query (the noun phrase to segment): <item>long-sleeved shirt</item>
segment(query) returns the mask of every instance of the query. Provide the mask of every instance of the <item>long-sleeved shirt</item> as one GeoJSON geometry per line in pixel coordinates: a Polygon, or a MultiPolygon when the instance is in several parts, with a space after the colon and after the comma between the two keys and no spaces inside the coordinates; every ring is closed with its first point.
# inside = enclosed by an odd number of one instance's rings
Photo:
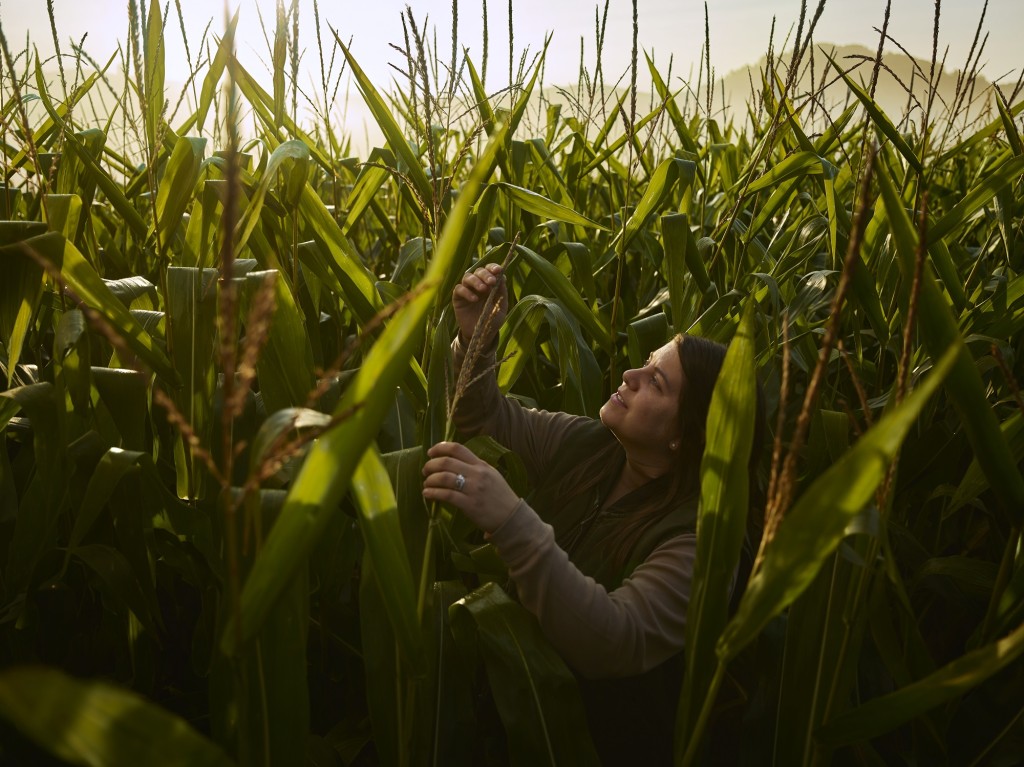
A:
{"type": "MultiPolygon", "coordinates": [[[[521,603],[537,617],[544,633],[570,666],[585,678],[627,677],[647,672],[679,652],[683,647],[696,544],[692,523],[695,507],[682,517],[686,522],[663,527],[649,554],[623,579],[608,576],[600,555],[600,542],[615,542],[615,526],[665,485],[655,482],[617,501],[604,511],[604,538],[599,539],[589,498],[580,499],[581,512],[574,515],[563,509],[544,508],[543,501],[552,502],[552,493],[541,493],[534,506],[522,499],[510,517],[490,535],[515,584],[521,603]],[[582,534],[591,537],[590,554],[577,554],[570,542],[582,534]],[[573,549],[572,557],[563,546],[573,549]]],[[[463,394],[455,414],[456,427],[465,435],[488,434],[522,457],[533,485],[554,486],[559,478],[550,475],[559,468],[559,455],[578,447],[575,442],[613,439],[604,427],[585,417],[525,408],[500,394],[492,369],[463,394]]],[[[453,346],[456,368],[461,367],[465,351],[457,340],[453,346]]],[[[619,463],[610,465],[608,474],[617,476],[622,457],[619,453],[619,463]]],[[[485,355],[479,367],[493,366],[493,356],[485,355]]]]}

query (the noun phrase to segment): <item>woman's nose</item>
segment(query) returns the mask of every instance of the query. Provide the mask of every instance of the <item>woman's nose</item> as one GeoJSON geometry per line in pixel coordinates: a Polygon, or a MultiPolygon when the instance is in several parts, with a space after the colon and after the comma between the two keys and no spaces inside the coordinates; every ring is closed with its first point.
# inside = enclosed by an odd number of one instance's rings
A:
{"type": "Polygon", "coordinates": [[[640,371],[637,369],[629,369],[624,372],[622,378],[624,383],[629,387],[632,388],[635,381],[640,371]]]}

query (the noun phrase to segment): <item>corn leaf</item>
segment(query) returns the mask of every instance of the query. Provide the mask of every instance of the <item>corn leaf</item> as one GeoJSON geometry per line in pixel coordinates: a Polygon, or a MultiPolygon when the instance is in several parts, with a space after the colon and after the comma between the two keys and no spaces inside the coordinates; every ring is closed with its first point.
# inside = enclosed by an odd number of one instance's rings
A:
{"type": "Polygon", "coordinates": [[[970,189],[961,201],[928,229],[928,239],[932,242],[943,239],[956,229],[969,221],[971,217],[989,203],[998,192],[1017,179],[1024,171],[1024,157],[1019,156],[1009,159],[997,168],[989,170],[978,184],[970,189]]]}
{"type": "Polygon", "coordinates": [[[165,354],[116,297],[111,292],[73,244],[57,234],[49,233],[12,246],[27,258],[41,258],[59,271],[63,279],[83,303],[103,317],[112,331],[117,334],[140,360],[169,382],[177,382],[177,375],[165,354]]]}
{"type": "Polygon", "coordinates": [[[417,193],[429,209],[433,202],[433,189],[424,169],[384,100],[335,31],[334,37],[345,56],[363,99],[387,140],[391,149],[404,165],[401,169],[409,178],[417,193]]]}
{"type": "Polygon", "coordinates": [[[336,414],[353,414],[313,445],[299,474],[292,486],[282,513],[267,539],[244,586],[240,608],[241,626],[233,620],[223,634],[222,648],[230,655],[240,641],[253,635],[280,594],[283,580],[302,564],[348,488],[353,472],[388,410],[392,407],[394,390],[408,365],[439,283],[451,278],[450,272],[462,265],[458,247],[465,222],[489,173],[495,154],[505,135],[498,133],[481,156],[449,216],[433,259],[413,298],[396,314],[367,354],[359,371],[335,410],[336,414]]]}
{"type": "Polygon", "coordinates": [[[887,695],[874,699],[853,710],[835,717],[815,734],[819,740],[834,746],[865,741],[887,732],[969,691],[1014,662],[1024,653],[1024,624],[1000,640],[969,652],[924,678],[887,695]]]}
{"type": "Polygon", "coordinates": [[[921,174],[924,170],[920,160],[889,118],[869,95],[826,53],[826,57],[832,65],[836,72],[841,76],[855,96],[861,101],[876,127],[892,144],[914,170],[921,174]]]}
{"type": "Polygon", "coordinates": [[[749,499],[748,458],[752,448],[757,397],[756,386],[754,328],[755,302],[748,301],[736,335],[730,344],[713,392],[707,423],[705,451],[701,463],[701,491],[697,527],[697,548],[691,592],[686,621],[686,665],[675,729],[677,761],[698,733],[698,720],[716,668],[715,645],[727,621],[730,592],[745,533],[749,499]]]}
{"type": "Polygon", "coordinates": [[[368,555],[373,561],[372,566],[385,608],[404,657],[413,669],[422,669],[425,662],[416,605],[416,588],[399,520],[397,503],[389,475],[376,448],[372,445],[364,454],[353,475],[352,488],[359,512],[359,522],[368,555]]]}
{"type": "Polygon", "coordinates": [[[58,758],[71,763],[115,767],[134,767],[143,764],[159,767],[227,767],[232,763],[219,748],[201,736],[183,720],[132,692],[101,681],[78,680],[56,669],[26,666],[10,668],[0,674],[0,716],[44,750],[58,758]]]}
{"type": "Polygon", "coordinates": [[[164,27],[159,2],[150,2],[143,53],[144,63],[144,85],[146,93],[145,127],[151,156],[155,158],[161,133],[165,104],[165,76],[164,27]]]}
{"type": "Polygon", "coordinates": [[[591,220],[569,208],[528,189],[504,182],[498,182],[495,186],[502,191],[517,205],[526,210],[542,217],[588,228],[609,232],[608,228],[591,220]]]}
{"type": "Polygon", "coordinates": [[[479,648],[508,738],[510,764],[516,767],[565,764],[595,765],[599,763],[588,734],[585,714],[574,677],[542,634],[535,618],[520,605],[512,601],[494,582],[484,585],[457,602],[449,609],[454,635],[463,653],[474,653],[472,648],[479,648]]]}
{"type": "Polygon", "coordinates": [[[176,141],[164,171],[158,190],[156,204],[156,227],[160,242],[166,247],[181,223],[182,216],[192,200],[202,161],[206,140],[201,138],[191,138],[182,136],[176,141]]]}
{"type": "Polygon", "coordinates": [[[537,273],[554,295],[593,337],[605,346],[610,340],[610,331],[603,317],[591,311],[577,290],[555,266],[530,249],[522,245],[516,245],[517,251],[537,273]]]}
{"type": "Polygon", "coordinates": [[[957,351],[951,350],[939,361],[930,374],[907,399],[883,418],[800,496],[764,552],[762,566],[751,579],[734,616],[721,635],[717,647],[718,657],[724,661],[731,659],[756,636],[767,623],[796,599],[812,582],[826,558],[842,540],[847,524],[858,515],[871,498],[910,429],[926,403],[953,369],[957,351]]]}
{"type": "MultiPolygon", "coordinates": [[[[978,461],[996,493],[1002,500],[1010,517],[1019,522],[1024,518],[1024,479],[1017,468],[987,399],[980,374],[965,344],[950,310],[929,272],[925,270],[922,274],[919,308],[921,320],[919,325],[925,347],[935,359],[952,347],[957,350],[956,364],[947,381],[947,389],[961,414],[963,424],[978,461]]],[[[880,163],[879,171],[876,176],[891,226],[903,279],[904,290],[908,290],[914,271],[917,238],[895,186],[884,163],[880,163]]]]}
{"type": "Polygon", "coordinates": [[[654,172],[635,208],[621,231],[617,235],[612,244],[612,249],[622,240],[621,247],[625,249],[636,235],[646,226],[649,221],[664,205],[672,191],[678,186],[677,193],[684,193],[694,181],[696,170],[696,162],[675,158],[669,158],[661,163],[654,172]]]}

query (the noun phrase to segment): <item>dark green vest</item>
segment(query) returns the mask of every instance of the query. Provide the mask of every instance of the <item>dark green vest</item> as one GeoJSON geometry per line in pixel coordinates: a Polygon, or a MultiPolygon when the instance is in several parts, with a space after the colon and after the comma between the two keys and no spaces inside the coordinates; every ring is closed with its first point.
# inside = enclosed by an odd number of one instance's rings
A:
{"type": "MultiPolygon", "coordinates": [[[[576,494],[563,486],[565,477],[579,464],[618,441],[598,420],[580,427],[566,442],[566,447],[538,480],[537,486],[526,500],[537,513],[554,528],[556,540],[577,567],[610,591],[619,587],[624,579],[662,543],[671,538],[696,529],[697,496],[662,514],[639,535],[627,553],[624,565],[617,565],[610,554],[619,548],[624,528],[632,513],[669,493],[670,481],[666,476],[649,482],[600,512],[602,501],[611,492],[625,461],[624,450],[616,449],[596,486],[576,494]]],[[[587,711],[592,736],[605,767],[624,765],[670,765],[675,714],[681,686],[683,663],[681,653],[644,674],[627,678],[592,680],[578,678],[587,711]]]]}

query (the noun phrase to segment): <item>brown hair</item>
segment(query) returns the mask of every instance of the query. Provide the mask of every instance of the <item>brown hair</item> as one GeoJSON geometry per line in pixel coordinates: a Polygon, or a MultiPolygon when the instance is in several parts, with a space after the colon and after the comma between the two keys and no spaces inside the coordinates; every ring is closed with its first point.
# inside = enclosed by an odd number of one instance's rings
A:
{"type": "MultiPolygon", "coordinates": [[[[700,468],[706,441],[706,426],[713,391],[725,359],[727,347],[702,337],[679,334],[673,337],[683,370],[683,379],[678,401],[678,420],[680,444],[668,491],[662,496],[630,515],[617,546],[610,556],[616,568],[624,567],[630,551],[645,531],[665,513],[699,494],[700,486],[700,468]]],[[[574,494],[591,491],[606,476],[607,466],[623,448],[615,441],[606,449],[598,451],[592,459],[584,462],[566,478],[558,494],[562,500],[570,491],[574,494]]],[[[761,454],[765,428],[763,393],[755,381],[757,392],[754,435],[748,463],[750,490],[749,500],[751,512],[748,516],[748,532],[760,530],[760,522],[753,510],[761,510],[757,478],[757,469],[761,454]]]]}

